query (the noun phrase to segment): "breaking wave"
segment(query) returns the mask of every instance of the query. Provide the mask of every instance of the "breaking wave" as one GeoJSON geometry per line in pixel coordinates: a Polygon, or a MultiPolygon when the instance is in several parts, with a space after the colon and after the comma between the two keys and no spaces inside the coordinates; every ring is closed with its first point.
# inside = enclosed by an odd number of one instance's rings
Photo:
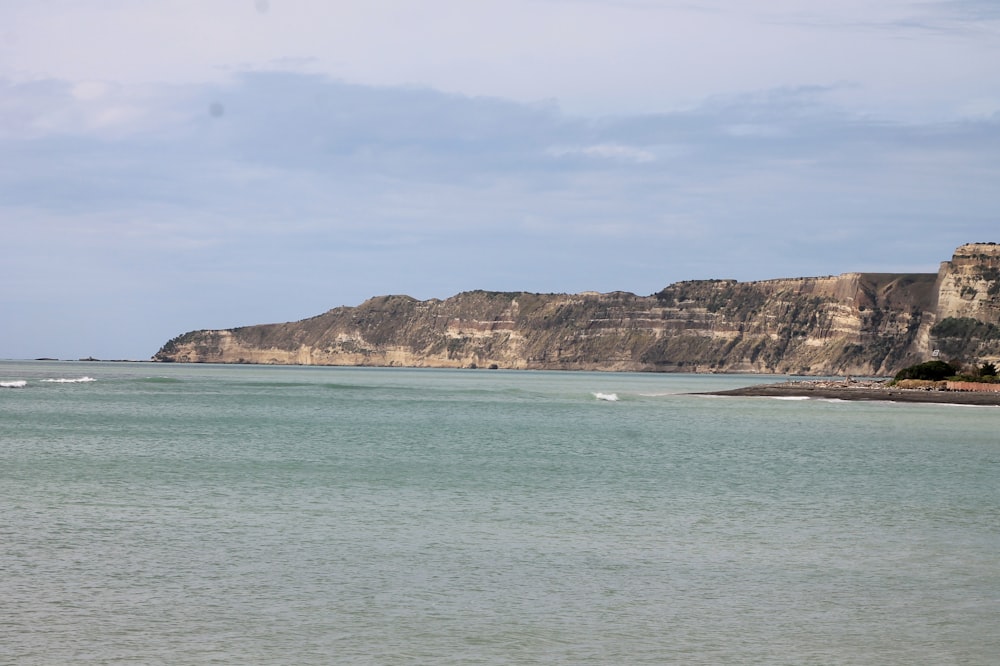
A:
{"type": "Polygon", "coordinates": [[[13,380],[9,381],[0,381],[0,388],[24,388],[27,384],[27,380],[13,380]]]}
{"type": "Polygon", "coordinates": [[[614,402],[619,400],[617,394],[613,393],[608,393],[594,392],[593,395],[597,400],[608,401],[614,402]]]}
{"type": "Polygon", "coordinates": [[[98,381],[94,378],[85,376],[78,378],[64,378],[44,379],[40,380],[41,382],[54,383],[86,383],[98,381]]]}

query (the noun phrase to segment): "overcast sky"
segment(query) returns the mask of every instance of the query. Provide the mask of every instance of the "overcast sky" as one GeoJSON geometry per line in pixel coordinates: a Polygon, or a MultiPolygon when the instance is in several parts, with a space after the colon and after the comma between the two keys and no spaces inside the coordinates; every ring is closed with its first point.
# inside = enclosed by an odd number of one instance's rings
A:
{"type": "Polygon", "coordinates": [[[963,242],[1000,241],[1000,4],[994,0],[398,0],[158,0],[4,0],[0,5],[0,228],[4,271],[0,287],[0,358],[149,358],[167,339],[189,330],[296,320],[385,293],[440,299],[470,289],[564,292],[625,290],[646,296],[677,280],[708,278],[751,280],[860,271],[933,272],[963,242]]]}

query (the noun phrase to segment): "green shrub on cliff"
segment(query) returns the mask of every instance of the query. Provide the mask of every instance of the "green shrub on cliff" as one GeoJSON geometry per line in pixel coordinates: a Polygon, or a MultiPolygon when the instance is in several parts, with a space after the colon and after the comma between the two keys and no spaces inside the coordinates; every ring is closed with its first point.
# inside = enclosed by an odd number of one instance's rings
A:
{"type": "Polygon", "coordinates": [[[967,340],[973,339],[984,340],[1000,340],[1000,327],[990,323],[981,321],[970,317],[948,317],[934,325],[931,330],[931,335],[937,338],[957,338],[967,340]]]}
{"type": "Polygon", "coordinates": [[[952,376],[956,375],[957,370],[949,364],[943,361],[938,360],[934,360],[907,367],[901,370],[894,376],[894,381],[899,381],[909,379],[939,381],[952,376]]]}

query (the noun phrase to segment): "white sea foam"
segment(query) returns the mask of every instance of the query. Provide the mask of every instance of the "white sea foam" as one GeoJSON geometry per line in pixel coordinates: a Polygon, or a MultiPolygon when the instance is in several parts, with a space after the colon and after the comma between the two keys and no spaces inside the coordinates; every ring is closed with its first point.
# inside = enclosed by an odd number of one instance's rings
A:
{"type": "Polygon", "coordinates": [[[65,378],[43,379],[39,381],[45,382],[52,383],[86,383],[98,381],[94,378],[85,376],[78,378],[65,378]]]}
{"type": "Polygon", "coordinates": [[[807,400],[811,399],[807,396],[773,396],[773,399],[777,400],[792,401],[797,401],[807,400]]]}
{"type": "Polygon", "coordinates": [[[10,381],[0,381],[0,388],[24,388],[27,384],[27,380],[14,380],[10,381]]]}
{"type": "Polygon", "coordinates": [[[616,393],[607,393],[595,392],[593,394],[596,399],[606,401],[611,401],[611,402],[620,400],[619,399],[616,393]]]}
{"type": "Polygon", "coordinates": [[[935,403],[935,406],[947,407],[966,408],[984,408],[995,409],[998,407],[995,405],[977,405],[971,404],[935,403]]]}

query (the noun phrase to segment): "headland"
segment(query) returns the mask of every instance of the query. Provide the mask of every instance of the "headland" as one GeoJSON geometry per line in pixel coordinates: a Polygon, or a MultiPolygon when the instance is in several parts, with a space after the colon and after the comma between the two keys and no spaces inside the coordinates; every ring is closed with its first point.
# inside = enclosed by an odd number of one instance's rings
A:
{"type": "Polygon", "coordinates": [[[933,358],[974,362],[1000,362],[1000,244],[973,243],[960,246],[936,273],[847,273],[831,276],[784,278],[747,282],[725,279],[682,281],[646,296],[625,292],[562,294],[474,290],[447,298],[421,301],[405,295],[377,296],[357,306],[341,306],[301,321],[186,332],[166,342],[152,360],[169,362],[656,372],[743,373],[814,376],[890,376],[905,367],[933,358]]]}

